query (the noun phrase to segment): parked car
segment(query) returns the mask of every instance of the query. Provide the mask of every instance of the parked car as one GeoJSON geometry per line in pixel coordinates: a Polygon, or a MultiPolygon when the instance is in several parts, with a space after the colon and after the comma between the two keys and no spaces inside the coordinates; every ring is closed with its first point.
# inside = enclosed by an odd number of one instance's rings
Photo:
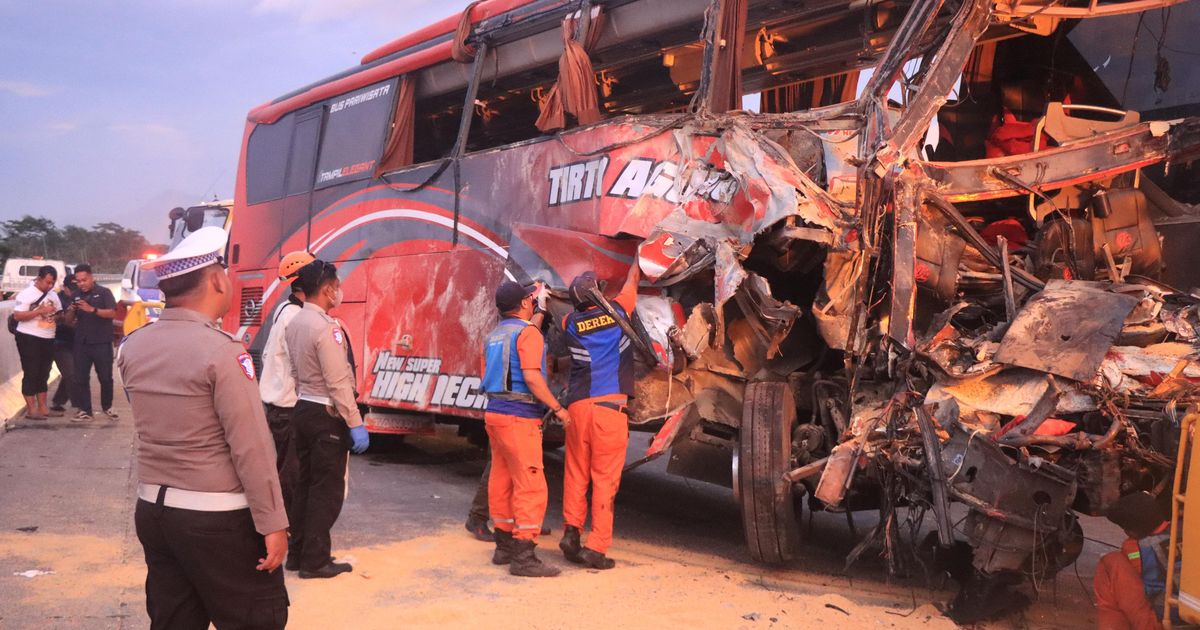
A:
{"type": "Polygon", "coordinates": [[[38,257],[29,258],[10,258],[5,263],[2,278],[0,278],[0,298],[9,299],[36,278],[39,268],[48,264],[57,270],[59,283],[61,282],[67,269],[63,262],[58,260],[48,260],[38,257]]]}

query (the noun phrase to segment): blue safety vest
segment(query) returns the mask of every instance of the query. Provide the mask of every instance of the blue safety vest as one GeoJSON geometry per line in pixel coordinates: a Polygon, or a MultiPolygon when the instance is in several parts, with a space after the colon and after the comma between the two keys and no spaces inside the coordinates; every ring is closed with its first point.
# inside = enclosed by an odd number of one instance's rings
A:
{"type": "MultiPolygon", "coordinates": [[[[484,351],[485,368],[481,386],[488,400],[486,408],[488,412],[540,419],[545,413],[545,407],[536,401],[524,379],[517,347],[518,336],[532,324],[518,318],[507,318],[500,321],[485,339],[484,351]]],[[[543,350],[541,369],[545,375],[545,355],[543,350]]]]}
{"type": "MultiPolygon", "coordinates": [[[[587,398],[617,394],[631,395],[633,390],[633,351],[630,340],[612,317],[597,307],[591,307],[583,311],[572,312],[564,319],[564,329],[571,358],[571,367],[566,399],[568,404],[587,398]]],[[[624,309],[615,303],[614,308],[619,314],[626,316],[624,309]]]]}
{"type": "MultiPolygon", "coordinates": [[[[1166,568],[1168,564],[1169,532],[1158,533],[1138,540],[1138,551],[1128,554],[1130,560],[1139,559],[1141,566],[1141,577],[1145,594],[1157,616],[1161,619],[1165,594],[1167,590],[1166,579],[1166,568]]],[[[1175,586],[1177,589],[1182,560],[1176,557],[1175,586]]],[[[1173,608],[1172,619],[1176,624],[1182,622],[1173,608]]]]}

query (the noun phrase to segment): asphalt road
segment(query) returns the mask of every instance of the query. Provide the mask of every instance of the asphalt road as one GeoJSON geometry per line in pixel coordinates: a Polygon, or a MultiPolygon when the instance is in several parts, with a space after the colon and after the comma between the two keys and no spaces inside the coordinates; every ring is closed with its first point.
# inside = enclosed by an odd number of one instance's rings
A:
{"type": "MultiPolygon", "coordinates": [[[[468,627],[487,623],[497,613],[529,627],[645,627],[665,625],[711,627],[953,627],[938,607],[952,596],[951,583],[930,589],[925,578],[888,579],[877,551],[870,551],[848,572],[843,571],[844,558],[856,543],[843,515],[819,514],[805,521],[801,559],[780,570],[753,565],[743,546],[739,513],[730,490],[667,475],[661,460],[642,467],[625,476],[617,502],[616,571],[582,571],[565,564],[555,546],[561,526],[561,451],[546,455],[551,498],[546,523],[555,531],[540,547],[544,558],[564,568],[564,576],[551,580],[520,580],[488,564],[489,547],[470,538],[461,526],[484,464],[481,452],[447,430],[437,436],[375,446],[368,455],[352,457],[349,498],[334,533],[334,554],[355,561],[356,573],[327,581],[305,581],[288,574],[292,628],[468,627]]],[[[21,421],[0,439],[0,628],[146,628],[142,586],[145,570],[131,520],[135,484],[132,416],[121,399],[119,422],[21,421]]],[[[1040,587],[1033,606],[986,627],[1043,628],[1095,627],[1095,613],[1082,584],[1088,585],[1103,544],[1089,541],[1077,566],[1040,587]]],[[[1084,519],[1087,536],[1113,543],[1120,533],[1099,519],[1084,519]]],[[[634,433],[628,456],[637,459],[650,436],[634,433]]],[[[855,523],[861,533],[876,524],[871,513],[857,513],[855,523]]]]}

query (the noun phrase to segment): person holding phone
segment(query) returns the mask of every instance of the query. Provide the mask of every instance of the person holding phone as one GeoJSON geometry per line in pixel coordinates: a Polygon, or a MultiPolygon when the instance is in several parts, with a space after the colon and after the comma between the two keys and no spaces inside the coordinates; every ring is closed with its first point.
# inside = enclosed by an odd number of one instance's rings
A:
{"type": "Polygon", "coordinates": [[[76,322],[74,348],[76,387],[76,401],[80,409],[73,421],[86,422],[93,419],[93,410],[90,386],[91,371],[94,366],[99,383],[101,404],[104,415],[110,420],[117,420],[119,415],[112,409],[113,397],[113,319],[116,315],[116,301],[111,291],[95,282],[90,265],[80,264],[75,269],[75,278],[78,289],[74,296],[73,307],[76,322]]]}
{"type": "Polygon", "coordinates": [[[41,420],[48,417],[47,396],[49,377],[53,360],[53,347],[57,318],[62,306],[58,296],[53,290],[57,280],[56,268],[47,265],[39,268],[37,278],[15,296],[16,303],[12,317],[16,322],[15,337],[23,372],[21,389],[26,405],[26,418],[33,420],[41,420]]]}

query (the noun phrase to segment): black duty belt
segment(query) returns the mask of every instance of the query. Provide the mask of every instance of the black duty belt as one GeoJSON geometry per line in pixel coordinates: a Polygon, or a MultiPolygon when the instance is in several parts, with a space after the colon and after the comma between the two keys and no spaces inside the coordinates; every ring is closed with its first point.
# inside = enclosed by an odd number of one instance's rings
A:
{"type": "Polygon", "coordinates": [[[628,416],[626,404],[605,401],[594,402],[595,405],[613,410],[628,416]]]}

